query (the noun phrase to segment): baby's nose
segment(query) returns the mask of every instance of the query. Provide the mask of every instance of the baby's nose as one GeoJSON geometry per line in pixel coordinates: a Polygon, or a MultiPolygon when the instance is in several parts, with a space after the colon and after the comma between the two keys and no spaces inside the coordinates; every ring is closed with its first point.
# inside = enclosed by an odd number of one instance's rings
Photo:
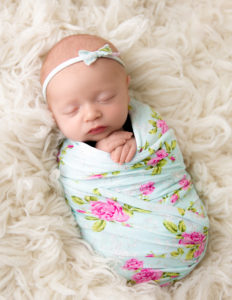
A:
{"type": "Polygon", "coordinates": [[[101,112],[96,105],[92,104],[88,104],[87,106],[86,104],[85,110],[85,114],[84,118],[85,116],[85,121],[92,121],[100,117],[101,116],[101,112]]]}

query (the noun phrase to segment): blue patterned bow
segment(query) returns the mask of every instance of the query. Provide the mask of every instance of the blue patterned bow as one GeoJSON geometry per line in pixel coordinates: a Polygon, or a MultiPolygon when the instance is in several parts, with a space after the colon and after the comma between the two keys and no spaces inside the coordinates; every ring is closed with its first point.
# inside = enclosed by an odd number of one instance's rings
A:
{"type": "Polygon", "coordinates": [[[112,58],[112,56],[115,57],[119,56],[119,53],[115,52],[112,52],[112,50],[109,46],[108,43],[101,48],[95,51],[91,52],[92,51],[83,50],[79,50],[78,54],[79,54],[80,59],[88,66],[95,62],[98,58],[103,57],[107,57],[112,58]]]}

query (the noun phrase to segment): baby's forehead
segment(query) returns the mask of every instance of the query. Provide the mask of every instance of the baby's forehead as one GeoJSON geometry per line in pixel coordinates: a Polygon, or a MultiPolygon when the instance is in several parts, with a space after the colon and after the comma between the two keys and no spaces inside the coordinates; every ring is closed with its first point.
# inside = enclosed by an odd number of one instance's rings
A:
{"type": "Polygon", "coordinates": [[[69,36],[63,39],[59,42],[53,46],[47,55],[41,69],[41,83],[43,83],[47,75],[56,67],[60,64],[69,59],[78,56],[78,51],[83,50],[94,51],[103,46],[107,43],[109,44],[113,51],[117,52],[118,51],[114,45],[108,41],[102,38],[96,36],[82,35],[72,35],[74,36],[69,36]]]}

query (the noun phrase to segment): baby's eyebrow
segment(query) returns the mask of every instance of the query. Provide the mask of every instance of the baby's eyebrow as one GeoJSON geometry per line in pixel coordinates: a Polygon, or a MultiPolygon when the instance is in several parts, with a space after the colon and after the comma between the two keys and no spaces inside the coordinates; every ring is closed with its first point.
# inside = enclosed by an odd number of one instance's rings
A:
{"type": "Polygon", "coordinates": [[[64,107],[65,106],[70,106],[79,105],[79,101],[77,97],[73,98],[71,98],[65,101],[64,107]]]}

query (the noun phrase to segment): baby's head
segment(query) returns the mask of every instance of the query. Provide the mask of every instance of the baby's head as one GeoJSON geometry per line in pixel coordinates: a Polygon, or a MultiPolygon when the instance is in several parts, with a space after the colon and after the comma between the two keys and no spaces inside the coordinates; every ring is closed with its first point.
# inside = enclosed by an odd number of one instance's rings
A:
{"type": "Polygon", "coordinates": [[[54,46],[48,54],[43,64],[41,71],[41,83],[44,87],[44,92],[49,108],[52,112],[57,125],[64,135],[68,138],[75,141],[98,141],[104,138],[113,132],[121,129],[126,120],[128,113],[129,96],[128,91],[129,80],[122,62],[117,56],[117,50],[113,44],[99,37],[91,35],[73,35],[63,39],[54,46]],[[90,55],[90,59],[95,56],[94,62],[80,60],[80,56],[79,50],[95,51],[94,55],[90,55]],[[95,52],[107,44],[109,45],[109,49],[103,49],[103,56],[105,50],[106,56],[104,57],[95,52]],[[73,57],[79,61],[74,63],[70,61],[73,57]],[[49,75],[55,70],[54,75],[49,75]],[[113,53],[109,54],[110,48],[113,53]],[[60,70],[56,67],[61,66],[60,70]]]}

